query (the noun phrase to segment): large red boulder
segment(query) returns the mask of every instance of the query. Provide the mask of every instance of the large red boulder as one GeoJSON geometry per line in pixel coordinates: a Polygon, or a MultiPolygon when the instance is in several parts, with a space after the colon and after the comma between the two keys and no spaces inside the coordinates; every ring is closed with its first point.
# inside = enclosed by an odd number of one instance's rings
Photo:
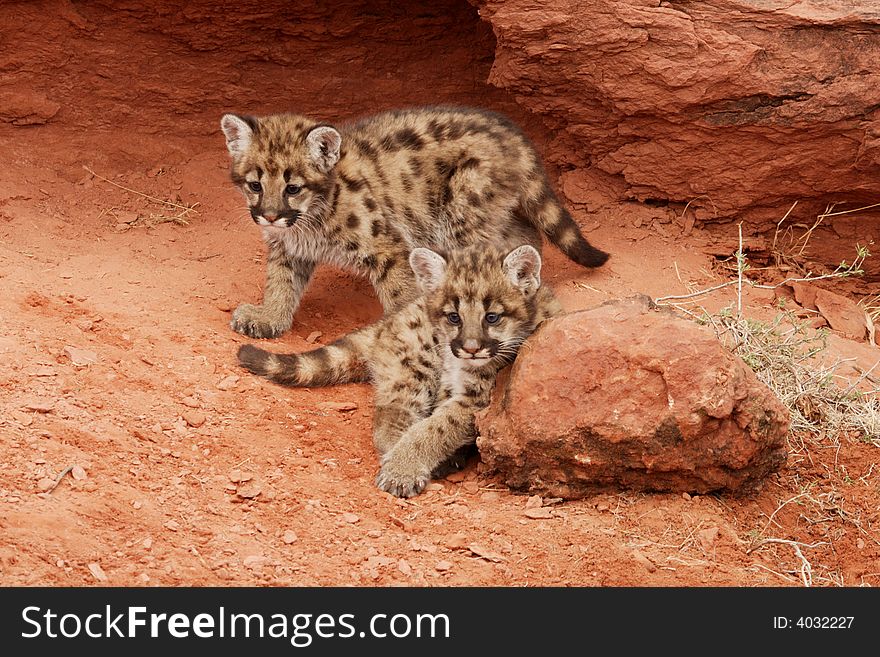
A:
{"type": "Polygon", "coordinates": [[[482,460],[512,488],[564,498],[579,498],[607,488],[704,493],[715,491],[747,492],[786,463],[785,439],[789,425],[788,412],[775,396],[742,361],[725,350],[709,329],[654,308],[646,297],[635,297],[563,316],[545,323],[523,347],[506,380],[499,379],[490,407],[478,415],[478,445],[482,460]]]}

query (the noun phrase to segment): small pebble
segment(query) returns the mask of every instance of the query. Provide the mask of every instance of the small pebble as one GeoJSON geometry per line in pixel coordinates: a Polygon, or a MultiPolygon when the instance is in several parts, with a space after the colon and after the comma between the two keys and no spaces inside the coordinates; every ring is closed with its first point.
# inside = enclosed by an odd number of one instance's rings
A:
{"type": "Polygon", "coordinates": [[[240,378],[238,375],[231,374],[222,378],[216,385],[219,390],[228,391],[234,389],[237,385],[240,378]]]}
{"type": "Polygon", "coordinates": [[[94,364],[98,361],[98,355],[93,351],[82,349],[68,345],[64,347],[63,351],[75,366],[86,366],[94,364]]]}
{"type": "Polygon", "coordinates": [[[633,550],[631,554],[634,559],[639,563],[645,567],[649,572],[655,572],[657,568],[653,561],[650,560],[645,554],[638,550],[633,550]]]}
{"type": "Polygon", "coordinates": [[[247,481],[239,486],[236,492],[236,496],[246,499],[254,499],[262,493],[262,484],[256,481],[250,480],[252,481],[247,481]]]}
{"type": "Polygon", "coordinates": [[[524,507],[528,509],[536,508],[540,508],[544,505],[542,496],[537,495],[533,495],[528,498],[524,507]]]}
{"type": "Polygon", "coordinates": [[[355,410],[359,407],[355,402],[345,401],[342,402],[328,401],[318,403],[318,407],[325,410],[334,410],[340,412],[346,412],[355,410]]]}
{"type": "Polygon", "coordinates": [[[48,400],[35,400],[24,405],[24,409],[30,411],[40,413],[49,413],[54,409],[55,401],[46,399],[48,400]]]}
{"type": "Polygon", "coordinates": [[[463,533],[459,532],[451,536],[446,542],[446,546],[450,549],[460,549],[465,547],[469,543],[469,539],[467,535],[463,533]]]}
{"type": "Polygon", "coordinates": [[[206,414],[197,410],[183,412],[182,416],[187,425],[194,428],[201,427],[206,421],[206,414]]]}
{"type": "Polygon", "coordinates": [[[98,563],[89,563],[87,566],[92,575],[99,581],[104,582],[108,581],[108,577],[98,563]]]}

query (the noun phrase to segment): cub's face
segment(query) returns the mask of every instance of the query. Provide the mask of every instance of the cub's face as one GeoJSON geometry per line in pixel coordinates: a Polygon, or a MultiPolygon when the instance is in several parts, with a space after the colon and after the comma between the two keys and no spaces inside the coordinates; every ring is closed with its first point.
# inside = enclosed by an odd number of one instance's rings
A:
{"type": "Polygon", "coordinates": [[[341,138],[336,130],[328,126],[316,126],[306,118],[289,115],[276,115],[262,118],[246,117],[228,114],[223,117],[221,124],[232,160],[232,179],[246,198],[252,218],[259,225],[288,229],[296,224],[316,226],[325,216],[332,201],[331,197],[335,178],[334,167],[339,157],[341,138]]]}
{"type": "Polygon", "coordinates": [[[413,249],[409,261],[422,288],[429,296],[429,309],[434,327],[434,334],[466,367],[479,368],[492,362],[513,360],[520,344],[535,328],[535,295],[540,285],[540,256],[532,246],[522,246],[506,255],[489,249],[471,250],[454,254],[448,261],[438,254],[423,248],[413,249]]]}

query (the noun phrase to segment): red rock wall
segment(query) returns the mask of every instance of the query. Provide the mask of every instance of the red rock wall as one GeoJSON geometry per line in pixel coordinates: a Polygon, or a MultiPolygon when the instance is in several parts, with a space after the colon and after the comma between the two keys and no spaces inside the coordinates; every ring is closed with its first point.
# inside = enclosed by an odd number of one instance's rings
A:
{"type": "Polygon", "coordinates": [[[81,159],[97,149],[113,159],[124,139],[123,156],[113,165],[156,164],[156,158],[193,154],[192,138],[201,137],[225,159],[218,118],[226,111],[261,113],[295,111],[334,121],[400,106],[436,103],[484,105],[511,114],[540,144],[545,133],[541,120],[516,104],[507,93],[486,83],[496,47],[492,30],[465,0],[340,0],[335,2],[271,0],[96,0],[92,1],[50,0],[0,1],[0,135],[5,143],[40,140],[48,133],[66,132],[79,142],[54,148],[53,157],[81,159]],[[164,138],[163,151],[138,142],[149,135],[164,138]],[[154,152],[140,158],[145,147],[154,152]]]}
{"type": "Polygon", "coordinates": [[[627,197],[670,200],[702,207],[698,217],[707,220],[749,216],[775,223],[795,199],[823,208],[826,202],[878,202],[880,196],[880,5],[874,0],[807,0],[802,2],[763,0],[718,0],[667,2],[643,0],[471,0],[496,33],[497,51],[489,81],[510,91],[523,106],[544,117],[559,133],[551,155],[561,163],[593,169],[625,180],[627,197]]]}

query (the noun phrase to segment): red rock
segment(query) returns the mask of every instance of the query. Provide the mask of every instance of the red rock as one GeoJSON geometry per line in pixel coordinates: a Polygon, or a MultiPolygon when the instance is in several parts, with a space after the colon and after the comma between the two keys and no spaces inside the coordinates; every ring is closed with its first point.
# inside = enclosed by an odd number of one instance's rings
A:
{"type": "Polygon", "coordinates": [[[96,363],[98,360],[98,355],[92,351],[71,346],[68,345],[64,347],[63,351],[70,359],[73,365],[78,366],[87,366],[96,363]]]}
{"type": "MultiPolygon", "coordinates": [[[[777,221],[794,200],[821,199],[817,209],[837,200],[875,202],[880,193],[880,128],[877,123],[880,101],[880,20],[876,3],[869,0],[773,3],[738,0],[684,3],[648,2],[644,0],[546,0],[470,0],[492,27],[497,40],[496,55],[488,81],[511,92],[519,104],[544,118],[558,133],[547,155],[552,159],[614,177],[625,183],[627,197],[692,201],[691,210],[703,205],[703,216],[735,217],[749,208],[777,221]]],[[[572,200],[584,200],[578,190],[572,200]]]]}
{"type": "Polygon", "coordinates": [[[460,549],[466,546],[468,542],[468,535],[460,532],[455,534],[448,538],[445,544],[450,549],[460,549]]]}
{"type": "Polygon", "coordinates": [[[191,410],[183,412],[182,416],[187,425],[194,428],[201,427],[206,421],[206,414],[197,410],[191,410]]]}
{"type": "Polygon", "coordinates": [[[865,340],[868,335],[868,325],[865,312],[855,302],[848,298],[825,289],[817,289],[816,304],[817,308],[833,330],[838,331],[846,337],[858,340],[865,340]]]}
{"type": "Polygon", "coordinates": [[[810,326],[817,328],[823,326],[822,317],[832,329],[841,333],[846,337],[858,340],[866,340],[869,336],[869,320],[864,311],[851,299],[825,289],[806,282],[794,282],[776,289],[776,297],[793,298],[804,308],[817,311],[821,314],[821,318],[811,318],[810,326]]]}
{"type": "Polygon", "coordinates": [[[32,401],[25,403],[23,407],[26,410],[41,413],[49,413],[54,409],[55,401],[51,399],[37,399],[32,401]]]}
{"type": "Polygon", "coordinates": [[[710,330],[661,310],[650,309],[647,297],[633,297],[547,321],[529,340],[530,348],[522,350],[506,379],[500,377],[490,407],[478,414],[478,445],[483,461],[512,488],[569,499],[582,497],[604,490],[621,488],[681,492],[748,491],[786,462],[787,410],[742,361],[726,351],[710,330]]]}
{"type": "Polygon", "coordinates": [[[656,564],[648,557],[642,552],[638,550],[633,550],[631,554],[634,560],[646,568],[650,572],[655,572],[657,569],[656,564]]]}
{"type": "Polygon", "coordinates": [[[710,552],[714,547],[720,531],[716,525],[699,531],[697,533],[697,540],[702,549],[706,552],[710,552]]]}
{"type": "Polygon", "coordinates": [[[479,483],[475,481],[465,481],[462,485],[462,489],[466,492],[472,494],[476,494],[479,490],[479,483]]]}
{"type": "Polygon", "coordinates": [[[236,494],[239,497],[245,499],[251,499],[255,498],[261,494],[263,489],[262,484],[257,481],[251,480],[239,485],[236,494]]]}
{"type": "Polygon", "coordinates": [[[88,563],[87,566],[89,571],[98,581],[103,582],[107,582],[108,578],[106,574],[102,568],[98,563],[88,563]]]}
{"type": "Polygon", "coordinates": [[[794,299],[804,308],[813,310],[817,310],[816,300],[817,296],[818,288],[807,282],[793,282],[779,289],[784,289],[788,286],[793,291],[794,299]]]}
{"type": "Polygon", "coordinates": [[[236,387],[240,378],[238,375],[231,374],[222,378],[215,386],[220,390],[227,391],[232,390],[236,387]]]}
{"type": "Polygon", "coordinates": [[[539,495],[528,496],[528,498],[526,501],[525,508],[540,508],[544,505],[543,502],[543,498],[539,495]]]}
{"type": "Polygon", "coordinates": [[[318,407],[324,410],[334,410],[338,412],[348,412],[356,410],[358,407],[357,403],[348,401],[338,402],[328,401],[318,403],[318,407]]]}
{"type": "Polygon", "coordinates": [[[37,483],[37,487],[40,492],[47,492],[54,488],[55,484],[54,480],[48,477],[42,477],[37,483]]]}
{"type": "Polygon", "coordinates": [[[44,94],[32,89],[24,89],[20,90],[8,90],[0,91],[0,122],[4,122],[19,126],[34,125],[40,125],[48,122],[61,110],[61,105],[47,98],[44,94]]]}
{"type": "Polygon", "coordinates": [[[485,547],[477,544],[471,544],[466,547],[474,556],[493,562],[498,563],[505,561],[504,557],[497,553],[492,551],[485,547]]]}

